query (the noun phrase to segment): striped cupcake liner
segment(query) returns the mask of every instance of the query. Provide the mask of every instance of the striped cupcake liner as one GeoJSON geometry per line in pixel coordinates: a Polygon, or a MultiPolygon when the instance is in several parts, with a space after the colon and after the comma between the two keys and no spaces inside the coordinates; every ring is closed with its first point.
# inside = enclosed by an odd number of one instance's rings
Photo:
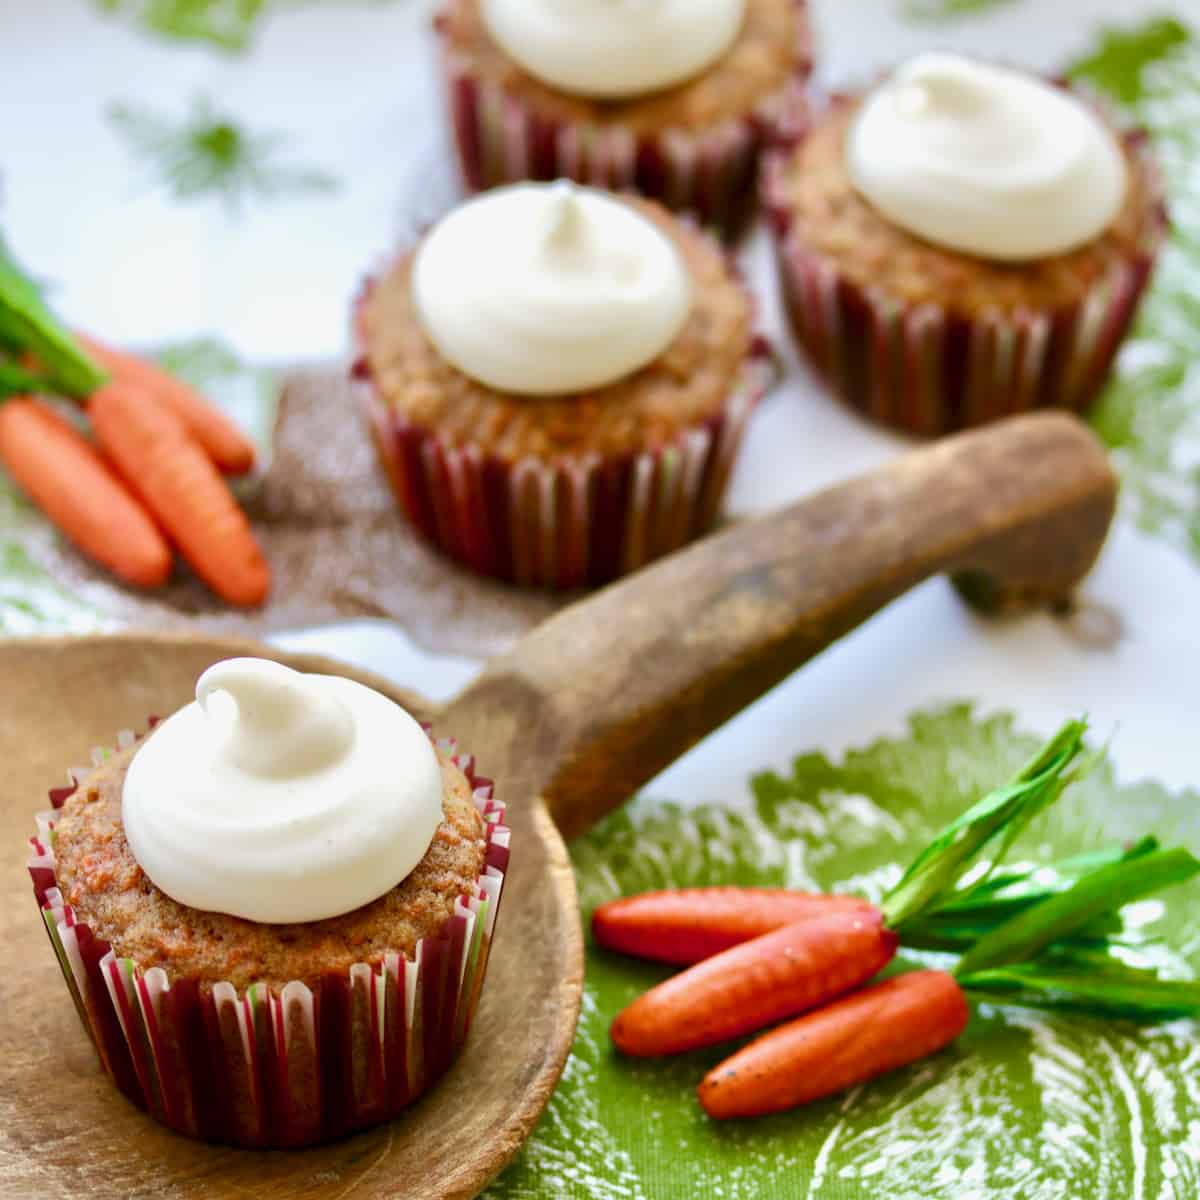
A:
{"type": "Polygon", "coordinates": [[[565,589],[603,584],[675,550],[708,530],[716,519],[748,417],[775,377],[774,361],[765,343],[757,339],[741,375],[718,415],[706,423],[682,432],[673,443],[654,451],[608,457],[597,455],[552,462],[530,457],[511,463],[485,453],[476,445],[453,446],[394,411],[372,385],[362,359],[355,370],[381,459],[400,506],[422,537],[480,574],[521,585],[565,589]]]}
{"type": "Polygon", "coordinates": [[[754,205],[758,163],[771,129],[793,123],[806,103],[806,83],[812,68],[811,42],[801,2],[796,67],[789,81],[750,112],[701,129],[673,128],[638,134],[620,125],[566,120],[542,113],[520,95],[474,73],[471,63],[447,46],[442,55],[443,80],[454,145],[465,185],[473,192],[524,180],[548,181],[563,177],[610,190],[633,190],[673,209],[691,212],[704,225],[728,237],[742,230],[754,205]]]}
{"type": "MultiPolygon", "coordinates": [[[[47,930],[72,998],[106,1072],[131,1101],[177,1132],[203,1140],[261,1148],[302,1146],[330,1140],[395,1116],[425,1093],[448,1069],[467,1037],[482,987],[509,855],[510,830],[504,825],[504,805],[494,798],[492,782],[476,774],[472,758],[455,754],[454,743],[439,743],[465,773],[489,832],[485,866],[470,893],[459,898],[439,935],[420,940],[412,958],[391,952],[378,964],[357,963],[346,973],[329,973],[315,984],[293,980],[277,992],[257,983],[241,993],[228,981],[206,986],[189,979],[170,981],[161,967],[144,970],[129,958],[120,958],[77,917],[58,889],[53,848],[55,812],[85,779],[92,768],[72,770],[70,785],[50,792],[53,809],[38,816],[28,866],[47,930]]],[[[135,736],[126,730],[116,741],[120,749],[131,745],[135,736]]],[[[108,756],[97,750],[94,765],[108,756]]]]}
{"type": "Polygon", "coordinates": [[[792,220],[782,182],[793,146],[767,154],[762,182],[763,202],[773,234],[784,303],[796,339],[819,375],[842,401],[874,421],[914,434],[940,435],[1039,408],[1055,407],[1083,411],[1096,399],[1147,286],[1168,225],[1157,173],[1141,130],[1122,134],[1127,146],[1146,163],[1159,216],[1143,244],[1125,261],[1117,264],[1073,305],[1047,311],[991,309],[970,317],[933,304],[911,305],[898,300],[881,286],[862,287],[840,271],[837,262],[806,244],[792,220]]]}

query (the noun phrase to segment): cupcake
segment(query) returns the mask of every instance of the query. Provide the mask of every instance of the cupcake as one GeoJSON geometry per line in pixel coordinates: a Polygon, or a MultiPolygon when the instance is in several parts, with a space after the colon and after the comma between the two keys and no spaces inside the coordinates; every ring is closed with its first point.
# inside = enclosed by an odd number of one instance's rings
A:
{"type": "Polygon", "coordinates": [[[415,1100],[444,1073],[466,1037],[482,985],[508,854],[508,834],[489,782],[475,776],[471,762],[434,743],[410,716],[381,694],[344,678],[302,674],[266,660],[235,659],[213,665],[198,681],[196,699],[139,741],[129,733],[93,773],[51,794],[57,808],[40,818],[30,863],[35,892],[68,987],[105,1070],[125,1095],[165,1125],[194,1138],[257,1147],[291,1147],[323,1141],[387,1119],[415,1100]]]}
{"type": "Polygon", "coordinates": [[[754,332],[752,301],[722,250],[702,233],[648,201],[559,183],[525,183],[485,193],[455,210],[363,290],[355,318],[359,355],[355,369],[378,448],[402,510],[424,537],[478,572],[521,584],[565,588],[606,582],[676,548],[711,526],[748,414],[770,379],[770,357],[754,332]]]}
{"type": "Polygon", "coordinates": [[[635,190],[672,208],[691,210],[703,224],[735,233],[752,206],[757,165],[766,130],[803,104],[805,83],[811,68],[809,31],[804,0],[576,0],[565,6],[557,0],[445,0],[437,19],[453,137],[465,182],[472,191],[526,179],[547,181],[562,177],[617,190],[635,190]]]}
{"type": "Polygon", "coordinates": [[[949,54],[927,54],[910,61],[864,96],[835,98],[784,148],[772,151],[764,172],[763,193],[776,240],[785,302],[799,343],[832,390],[850,405],[879,422],[919,434],[939,434],[1040,407],[1086,408],[1096,396],[1147,284],[1167,224],[1159,180],[1141,132],[1121,131],[1067,88],[1017,71],[949,54]]]}

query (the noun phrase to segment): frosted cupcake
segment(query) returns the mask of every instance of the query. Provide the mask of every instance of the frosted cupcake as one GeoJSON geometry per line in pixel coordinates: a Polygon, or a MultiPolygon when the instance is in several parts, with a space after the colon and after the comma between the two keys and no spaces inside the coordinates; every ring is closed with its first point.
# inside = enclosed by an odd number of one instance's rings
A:
{"type": "Polygon", "coordinates": [[[751,300],[723,252],[703,234],[652,203],[561,183],[523,184],[486,193],[456,210],[366,288],[357,309],[358,367],[377,444],[400,506],[423,536],[478,572],[518,583],[564,588],[605,582],[676,548],[709,527],[718,509],[747,416],[770,378],[769,359],[754,331],[751,300]]]}
{"type": "Polygon", "coordinates": [[[1141,133],[1121,132],[1069,90],[1024,73],[946,53],[916,57],[863,96],[836,98],[801,131],[790,148],[771,153],[762,187],[775,235],[784,294],[797,339],[819,372],[842,399],[877,421],[916,433],[937,434],[1039,407],[1085,408],[1096,396],[1146,286],[1166,227],[1160,184],[1141,133]]]}
{"type": "Polygon", "coordinates": [[[299,1147],[390,1118],[418,1098],[447,1068],[467,1035],[486,967],[508,854],[508,832],[490,786],[448,748],[436,746],[409,715],[380,693],[343,678],[300,674],[268,660],[235,659],[212,666],[198,681],[196,700],[164,722],[142,743],[123,736],[124,748],[77,786],[51,794],[59,808],[41,818],[29,865],[36,894],[68,986],[106,1072],[131,1100],[180,1134],[256,1147],[299,1147]]]}
{"type": "Polygon", "coordinates": [[[672,208],[692,210],[702,223],[732,233],[752,206],[757,165],[766,130],[802,106],[805,82],[811,67],[808,24],[803,0],[572,0],[444,0],[438,20],[451,125],[464,179],[473,190],[526,179],[546,181],[564,177],[616,190],[635,190],[672,208]]]}

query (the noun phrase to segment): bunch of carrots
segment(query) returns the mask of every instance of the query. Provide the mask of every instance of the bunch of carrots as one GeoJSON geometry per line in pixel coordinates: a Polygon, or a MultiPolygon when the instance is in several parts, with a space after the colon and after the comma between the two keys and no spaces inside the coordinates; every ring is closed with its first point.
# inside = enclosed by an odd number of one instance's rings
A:
{"type": "Polygon", "coordinates": [[[270,571],[247,520],[223,476],[246,473],[254,466],[254,446],[231,421],[188,385],[149,362],[61,328],[26,275],[21,272],[0,241],[0,464],[75,546],[127,583],[143,588],[162,586],[170,575],[175,548],[222,600],[247,607],[263,603],[270,589],[270,571]],[[93,436],[89,438],[39,395],[58,395],[81,404],[93,436]]]}
{"type": "Polygon", "coordinates": [[[1084,722],[1071,722],[1006,786],[990,793],[940,833],[877,907],[856,897],[730,887],[654,892],[602,904],[593,913],[592,932],[599,946],[630,955],[688,967],[628,1005],[612,1022],[611,1039],[622,1053],[643,1057],[676,1054],[729,1041],[776,1024],[706,1073],[698,1088],[699,1100],[710,1117],[725,1120],[782,1111],[828,1096],[929,1056],[954,1041],[969,1024],[967,992],[1028,1005],[1081,1007],[1131,1020],[1200,1013],[1200,984],[1162,978],[1156,970],[1130,964],[1121,907],[1200,873],[1200,863],[1184,849],[1162,849],[1153,837],[1046,866],[1004,870],[1002,863],[1020,832],[1097,761],[1083,754],[1084,722]],[[958,954],[954,971],[919,969],[870,983],[902,947],[958,954]],[[985,847],[993,847],[990,862],[976,862],[985,847]]]}

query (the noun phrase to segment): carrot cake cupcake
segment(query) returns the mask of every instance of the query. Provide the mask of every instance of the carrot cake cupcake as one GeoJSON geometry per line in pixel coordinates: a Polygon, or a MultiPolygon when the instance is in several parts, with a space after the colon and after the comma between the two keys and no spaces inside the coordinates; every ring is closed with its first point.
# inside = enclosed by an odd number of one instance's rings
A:
{"type": "Polygon", "coordinates": [[[1147,283],[1167,224],[1159,181],[1141,133],[1120,131],[1067,88],[1018,71],[940,52],[914,58],[864,96],[836,98],[801,130],[792,147],[771,153],[762,185],[777,244],[785,298],[797,339],[838,396],[876,420],[916,433],[937,434],[1042,406],[1084,409],[1096,396],[1147,283]]]}
{"type": "Polygon", "coordinates": [[[739,228],[753,203],[757,162],[766,130],[803,104],[804,86],[811,67],[809,28],[802,0],[575,0],[445,0],[437,19],[453,134],[464,179],[473,191],[521,179],[550,180],[561,177],[619,190],[631,189],[697,215],[701,222],[731,234],[739,228]]]}
{"type": "Polygon", "coordinates": [[[266,660],[234,659],[211,666],[197,683],[196,700],[161,724],[142,743],[132,740],[78,786],[52,797],[62,806],[41,820],[29,868],[63,973],[105,1069],[129,1099],[175,1130],[201,1139],[261,1147],[297,1146],[325,1140],[391,1117],[422,1094],[448,1067],[466,1035],[482,984],[507,857],[508,833],[490,786],[387,697],[344,678],[302,674],[266,660]]]}
{"type": "Polygon", "coordinates": [[[558,183],[525,183],[486,193],[457,209],[363,291],[355,318],[360,357],[356,367],[379,450],[401,507],[424,537],[481,573],[520,583],[564,588],[605,582],[676,548],[709,527],[717,511],[747,415],[771,376],[768,355],[755,333],[751,299],[724,253],[712,240],[651,202],[558,183]]]}

